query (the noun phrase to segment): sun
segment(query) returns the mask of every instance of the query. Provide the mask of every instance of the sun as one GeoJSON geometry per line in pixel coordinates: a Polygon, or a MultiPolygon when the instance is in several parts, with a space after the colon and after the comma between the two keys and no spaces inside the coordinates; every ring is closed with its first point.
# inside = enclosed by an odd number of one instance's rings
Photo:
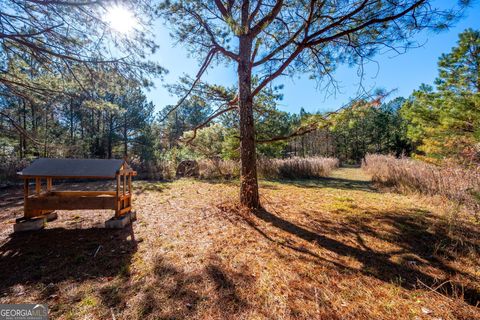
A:
{"type": "Polygon", "coordinates": [[[137,26],[138,28],[139,23],[137,19],[133,13],[126,8],[121,6],[116,5],[108,9],[106,13],[105,20],[110,26],[114,30],[122,34],[126,34],[131,33],[137,26]]]}

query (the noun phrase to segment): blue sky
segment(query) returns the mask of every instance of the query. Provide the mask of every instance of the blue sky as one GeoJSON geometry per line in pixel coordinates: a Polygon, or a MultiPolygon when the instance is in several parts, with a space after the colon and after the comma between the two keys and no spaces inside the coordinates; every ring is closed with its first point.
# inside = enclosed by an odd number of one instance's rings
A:
{"type": "MultiPolygon", "coordinates": [[[[375,62],[367,64],[363,85],[366,89],[381,88],[388,90],[397,89],[390,97],[402,96],[406,97],[422,83],[432,84],[437,74],[437,62],[440,55],[449,51],[456,45],[458,34],[467,28],[480,28],[480,1],[476,0],[466,13],[466,17],[449,30],[441,33],[424,32],[416,37],[416,41],[425,44],[418,48],[412,49],[401,55],[396,55],[391,52],[378,55],[374,58],[375,62]]],[[[356,68],[341,66],[335,73],[335,77],[340,85],[340,91],[333,95],[326,95],[324,90],[306,76],[298,75],[293,78],[284,77],[276,80],[276,84],[284,84],[283,100],[279,102],[279,109],[297,114],[302,106],[309,112],[334,110],[346,103],[352,98],[357,96],[359,87],[359,79],[356,68]]],[[[167,105],[176,103],[178,98],[169,94],[164,85],[168,83],[175,83],[182,74],[196,75],[200,64],[196,59],[188,57],[187,50],[181,45],[174,45],[174,41],[170,38],[168,29],[160,23],[156,27],[155,33],[157,42],[160,46],[158,52],[150,58],[156,61],[169,70],[169,74],[164,77],[164,81],[155,80],[155,87],[146,93],[148,97],[156,106],[156,111],[161,110],[167,105]]],[[[233,66],[228,67],[221,65],[209,69],[202,79],[208,82],[225,85],[231,85],[235,83],[235,70],[233,66]]],[[[445,6],[455,1],[437,0],[441,6],[445,6]]]]}

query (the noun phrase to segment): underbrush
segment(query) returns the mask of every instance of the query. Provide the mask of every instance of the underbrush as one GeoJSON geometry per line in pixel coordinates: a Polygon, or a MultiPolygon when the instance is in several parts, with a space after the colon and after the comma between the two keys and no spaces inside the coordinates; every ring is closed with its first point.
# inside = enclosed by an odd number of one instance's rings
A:
{"type": "MultiPolygon", "coordinates": [[[[324,177],[328,176],[332,170],[339,166],[339,162],[337,158],[316,157],[300,158],[297,157],[288,159],[272,159],[264,158],[258,160],[257,165],[258,176],[267,179],[304,179],[324,177]]],[[[151,180],[169,180],[174,179],[178,163],[166,160],[160,160],[142,161],[137,158],[129,159],[129,164],[138,174],[138,179],[151,180]]],[[[198,168],[199,178],[207,180],[220,179],[234,179],[240,177],[240,162],[233,160],[209,159],[198,160],[198,168]]],[[[28,165],[31,161],[12,158],[12,161],[4,161],[0,162],[0,177],[2,181],[13,181],[17,179],[16,173],[28,165]]]]}
{"type": "Polygon", "coordinates": [[[394,188],[401,192],[418,192],[429,195],[439,195],[460,204],[464,205],[475,214],[480,210],[480,168],[467,168],[451,163],[446,163],[442,166],[438,166],[407,158],[403,158],[399,159],[391,156],[371,154],[366,156],[362,168],[368,172],[372,177],[372,181],[384,186],[394,188]]]}

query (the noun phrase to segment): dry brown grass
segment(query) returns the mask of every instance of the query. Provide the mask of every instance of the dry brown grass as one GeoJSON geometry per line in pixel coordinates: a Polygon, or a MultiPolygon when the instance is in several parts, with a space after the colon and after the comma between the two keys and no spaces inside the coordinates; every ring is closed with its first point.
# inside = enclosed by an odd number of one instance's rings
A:
{"type": "Polygon", "coordinates": [[[480,168],[473,168],[469,169],[452,164],[447,163],[443,166],[437,166],[406,158],[398,159],[392,156],[378,155],[367,155],[363,167],[372,177],[372,181],[388,187],[393,187],[402,192],[418,192],[430,195],[440,195],[456,202],[467,206],[473,213],[478,214],[480,207],[480,168]]]}
{"type": "Polygon", "coordinates": [[[339,169],[329,179],[283,182],[261,182],[261,195],[265,210],[254,213],[239,210],[235,204],[238,194],[238,181],[216,183],[183,179],[170,183],[135,182],[137,193],[135,201],[138,217],[131,230],[114,231],[95,228],[96,224],[108,218],[111,212],[59,212],[59,219],[49,224],[44,231],[19,234],[11,234],[14,218],[21,215],[21,189],[11,189],[0,196],[0,303],[43,302],[49,304],[52,319],[413,319],[480,319],[478,304],[480,293],[480,256],[479,226],[459,220],[457,230],[449,229],[441,212],[431,199],[417,196],[377,192],[360,169],[339,169]]]}
{"type": "Polygon", "coordinates": [[[268,179],[306,179],[326,177],[332,172],[332,170],[338,167],[339,163],[338,159],[334,158],[318,157],[309,157],[305,158],[295,157],[288,159],[261,159],[258,163],[258,172],[261,177],[268,179]]]}
{"type": "MultiPolygon", "coordinates": [[[[302,158],[296,157],[288,159],[259,159],[257,168],[259,176],[266,179],[311,179],[323,177],[327,177],[334,169],[338,167],[339,159],[322,157],[312,157],[302,158]]],[[[238,161],[228,160],[210,160],[207,159],[199,161],[199,170],[201,179],[227,179],[238,178],[240,175],[240,165],[238,161]]]]}

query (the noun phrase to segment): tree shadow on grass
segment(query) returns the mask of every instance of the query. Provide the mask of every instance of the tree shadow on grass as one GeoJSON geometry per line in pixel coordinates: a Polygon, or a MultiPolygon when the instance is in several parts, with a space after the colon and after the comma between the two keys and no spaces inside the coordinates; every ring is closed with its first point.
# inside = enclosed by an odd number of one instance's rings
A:
{"type": "MultiPolygon", "coordinates": [[[[377,192],[377,189],[372,185],[370,181],[364,180],[357,180],[332,177],[322,177],[324,178],[298,179],[294,180],[290,179],[259,179],[260,189],[265,189],[278,190],[279,188],[271,183],[276,183],[296,186],[302,188],[332,188],[344,190],[354,190],[370,192],[377,192]]],[[[224,185],[238,187],[240,183],[239,179],[200,179],[196,180],[192,179],[192,181],[201,181],[199,182],[215,185],[224,185]]]]}
{"type": "Polygon", "coordinates": [[[136,181],[133,187],[134,192],[136,196],[143,194],[147,192],[163,192],[171,188],[171,183],[170,181],[166,181],[144,180],[139,180],[141,181],[136,181]]]}
{"type": "MultiPolygon", "coordinates": [[[[23,189],[19,187],[8,187],[1,190],[0,191],[0,210],[4,211],[3,210],[15,207],[23,206],[23,202],[24,198],[23,193],[23,189]]],[[[0,217],[0,218],[4,218],[5,217],[0,217]]]]}
{"type": "Polygon", "coordinates": [[[153,269],[147,280],[129,281],[129,275],[124,279],[117,280],[99,290],[102,304],[108,308],[112,308],[117,312],[122,312],[130,308],[129,313],[138,318],[171,319],[199,318],[198,314],[202,312],[205,307],[227,319],[243,312],[248,308],[248,304],[239,295],[237,285],[250,286],[254,280],[241,272],[240,273],[229,271],[220,263],[213,261],[207,264],[205,268],[190,272],[185,271],[171,263],[161,256],[153,258],[153,269]],[[133,298],[127,306],[127,301],[133,298]]]}
{"type": "Polygon", "coordinates": [[[66,229],[60,228],[46,229],[33,232],[13,233],[0,247],[0,294],[9,295],[12,287],[18,284],[27,285],[46,285],[49,289],[44,291],[44,295],[50,295],[56,291],[56,285],[66,280],[77,282],[104,277],[113,277],[127,270],[132,256],[137,250],[137,244],[134,238],[132,229],[128,227],[121,230],[99,229],[66,229]]]}
{"type": "Polygon", "coordinates": [[[154,260],[153,271],[153,277],[150,281],[139,288],[135,289],[135,295],[138,295],[140,298],[136,306],[137,310],[136,313],[140,318],[151,317],[158,319],[182,319],[193,316],[196,312],[202,297],[199,293],[199,290],[202,286],[202,277],[196,274],[189,274],[177,268],[162,258],[158,258],[154,260]]]}
{"type": "Polygon", "coordinates": [[[237,286],[240,285],[247,287],[251,286],[255,281],[253,277],[249,276],[248,270],[244,270],[241,272],[229,272],[218,263],[210,264],[206,267],[206,272],[208,276],[214,283],[217,294],[217,305],[221,306],[221,312],[227,319],[229,315],[238,314],[249,308],[248,304],[239,294],[237,286]]]}
{"type": "Polygon", "coordinates": [[[301,188],[328,188],[344,190],[354,190],[370,192],[377,192],[377,189],[373,186],[371,182],[366,180],[357,180],[340,178],[332,177],[322,177],[324,178],[298,179],[268,179],[260,180],[260,189],[269,189],[276,190],[280,188],[272,183],[288,185],[292,185],[301,188]]]}
{"type": "MultiPolygon", "coordinates": [[[[331,188],[343,190],[354,190],[370,192],[377,192],[377,190],[372,186],[371,182],[362,180],[353,180],[340,178],[328,177],[323,178],[295,180],[285,179],[278,180],[280,179],[265,180],[265,181],[272,182],[289,185],[293,185],[297,187],[304,188],[331,188]]],[[[267,184],[261,184],[261,188],[272,189],[278,189],[277,187],[267,184]]]]}
{"type": "MultiPolygon", "coordinates": [[[[425,288],[434,288],[438,292],[444,295],[455,298],[462,298],[469,304],[477,307],[480,303],[480,291],[476,288],[457,283],[449,279],[438,279],[422,271],[415,264],[410,265],[391,261],[391,253],[378,252],[368,247],[357,237],[357,241],[361,248],[353,247],[342,242],[295,224],[262,209],[255,212],[255,216],[275,227],[288,233],[339,255],[353,258],[363,264],[359,271],[364,274],[389,283],[396,282],[401,279],[399,284],[405,289],[415,289],[421,285],[425,288]],[[448,284],[438,286],[443,283],[448,284]]],[[[393,214],[386,214],[384,217],[385,221],[390,221],[394,227],[398,227],[398,234],[393,238],[383,238],[383,240],[394,242],[402,247],[404,252],[419,256],[430,266],[441,270],[449,275],[462,274],[462,272],[450,267],[435,257],[435,244],[439,241],[450,242],[454,241],[446,233],[429,233],[410,220],[406,219],[402,216],[393,214]]],[[[353,234],[359,230],[372,236],[379,237],[377,233],[370,230],[364,225],[355,222],[353,229],[353,234]]],[[[297,251],[325,260],[307,249],[292,246],[286,241],[280,245],[288,244],[287,246],[297,251]]],[[[256,230],[261,232],[263,236],[272,241],[278,242],[266,233],[255,226],[256,230]]],[[[338,267],[352,269],[338,263],[329,261],[338,267]]],[[[478,244],[471,243],[472,246],[478,248],[478,244]]],[[[468,279],[474,276],[467,275],[468,279]]]]}

